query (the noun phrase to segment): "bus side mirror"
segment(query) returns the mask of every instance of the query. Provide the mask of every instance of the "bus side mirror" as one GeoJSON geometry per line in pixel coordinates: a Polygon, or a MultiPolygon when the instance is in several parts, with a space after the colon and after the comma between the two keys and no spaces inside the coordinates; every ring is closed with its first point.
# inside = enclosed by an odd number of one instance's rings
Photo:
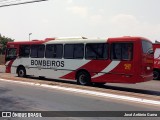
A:
{"type": "Polygon", "coordinates": [[[154,54],[153,50],[151,49],[147,51],[147,54],[154,54]]]}

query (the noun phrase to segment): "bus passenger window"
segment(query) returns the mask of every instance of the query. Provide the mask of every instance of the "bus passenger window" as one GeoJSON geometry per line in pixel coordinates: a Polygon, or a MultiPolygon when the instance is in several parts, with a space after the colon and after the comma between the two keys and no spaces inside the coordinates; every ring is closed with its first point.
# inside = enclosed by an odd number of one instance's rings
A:
{"type": "Polygon", "coordinates": [[[44,58],[44,54],[45,46],[43,45],[39,45],[38,48],[38,58],[44,58]]]}
{"type": "Polygon", "coordinates": [[[111,59],[116,60],[131,60],[132,59],[133,49],[133,44],[131,43],[114,43],[112,44],[111,55],[111,59]]]}
{"type": "Polygon", "coordinates": [[[36,45],[32,45],[31,48],[31,52],[30,57],[33,58],[37,58],[38,57],[37,52],[38,50],[36,45]]]}
{"type": "Polygon", "coordinates": [[[49,44],[47,45],[46,46],[46,50],[45,57],[48,58],[62,58],[63,52],[63,45],[61,44],[49,44]]]}
{"type": "Polygon", "coordinates": [[[54,45],[55,49],[54,56],[54,58],[62,58],[63,52],[63,45],[61,44],[56,44],[58,45],[54,45]]]}
{"type": "Polygon", "coordinates": [[[122,44],[122,59],[125,60],[131,60],[132,59],[133,45],[130,43],[126,43],[122,44]]]}
{"type": "Polygon", "coordinates": [[[50,44],[48,44],[47,46],[46,44],[46,48],[45,57],[48,58],[53,58],[54,56],[53,52],[54,54],[54,45],[50,44]]]}
{"type": "Polygon", "coordinates": [[[66,44],[64,47],[64,58],[69,59],[73,59],[74,47],[74,45],[72,44],[66,44]]]}
{"type": "Polygon", "coordinates": [[[84,53],[84,45],[82,44],[66,44],[64,47],[64,58],[69,59],[83,59],[84,53]]]}
{"type": "Polygon", "coordinates": [[[111,58],[116,60],[120,60],[121,58],[121,44],[119,43],[115,43],[113,44],[112,45],[112,51],[111,58]]]}
{"type": "Polygon", "coordinates": [[[107,53],[108,49],[107,44],[105,43],[90,43],[86,45],[86,59],[107,59],[108,55],[107,56],[108,51],[107,53]]]}
{"type": "Polygon", "coordinates": [[[30,45],[24,45],[20,46],[20,51],[19,56],[22,57],[29,57],[30,51],[30,45]]]}
{"type": "Polygon", "coordinates": [[[30,54],[31,58],[43,58],[44,57],[44,53],[45,47],[44,45],[32,45],[31,48],[31,56],[30,54]]]}
{"type": "Polygon", "coordinates": [[[75,44],[74,47],[74,58],[77,59],[83,59],[84,53],[84,45],[82,44],[75,44]]]}
{"type": "Polygon", "coordinates": [[[96,44],[87,44],[86,47],[86,59],[96,59],[96,44]]]}

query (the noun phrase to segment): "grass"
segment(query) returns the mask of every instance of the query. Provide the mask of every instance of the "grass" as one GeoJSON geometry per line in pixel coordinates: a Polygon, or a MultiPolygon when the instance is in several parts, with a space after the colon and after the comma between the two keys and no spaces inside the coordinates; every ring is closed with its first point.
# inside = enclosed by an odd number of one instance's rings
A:
{"type": "Polygon", "coordinates": [[[5,63],[5,56],[4,55],[0,55],[0,65],[4,65],[5,63]]]}

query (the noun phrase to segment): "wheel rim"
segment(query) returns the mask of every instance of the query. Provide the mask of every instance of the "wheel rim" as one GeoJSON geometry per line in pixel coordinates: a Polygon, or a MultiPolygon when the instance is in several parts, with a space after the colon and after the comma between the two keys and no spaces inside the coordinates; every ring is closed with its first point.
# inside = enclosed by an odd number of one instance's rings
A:
{"type": "Polygon", "coordinates": [[[160,74],[156,71],[153,72],[153,77],[154,79],[158,79],[159,75],[160,74]]]}
{"type": "Polygon", "coordinates": [[[80,84],[85,85],[87,83],[86,78],[87,77],[83,74],[79,76],[79,80],[80,84]]]}
{"type": "Polygon", "coordinates": [[[19,70],[19,76],[23,77],[24,75],[24,70],[20,69],[22,70],[19,70]]]}

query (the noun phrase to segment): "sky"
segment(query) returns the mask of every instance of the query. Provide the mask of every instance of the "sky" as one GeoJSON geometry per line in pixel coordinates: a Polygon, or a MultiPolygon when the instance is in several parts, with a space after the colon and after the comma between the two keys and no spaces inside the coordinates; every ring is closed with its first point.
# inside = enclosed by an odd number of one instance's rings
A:
{"type": "Polygon", "coordinates": [[[153,43],[156,39],[160,41],[160,0],[48,0],[48,1],[37,3],[6,7],[0,7],[0,34],[10,38],[15,39],[15,41],[29,41],[29,33],[33,33],[30,36],[31,39],[38,39],[42,40],[46,38],[60,37],[64,37],[83,36],[89,38],[107,38],[111,37],[134,36],[139,36],[144,37],[150,39],[153,43]]]}

